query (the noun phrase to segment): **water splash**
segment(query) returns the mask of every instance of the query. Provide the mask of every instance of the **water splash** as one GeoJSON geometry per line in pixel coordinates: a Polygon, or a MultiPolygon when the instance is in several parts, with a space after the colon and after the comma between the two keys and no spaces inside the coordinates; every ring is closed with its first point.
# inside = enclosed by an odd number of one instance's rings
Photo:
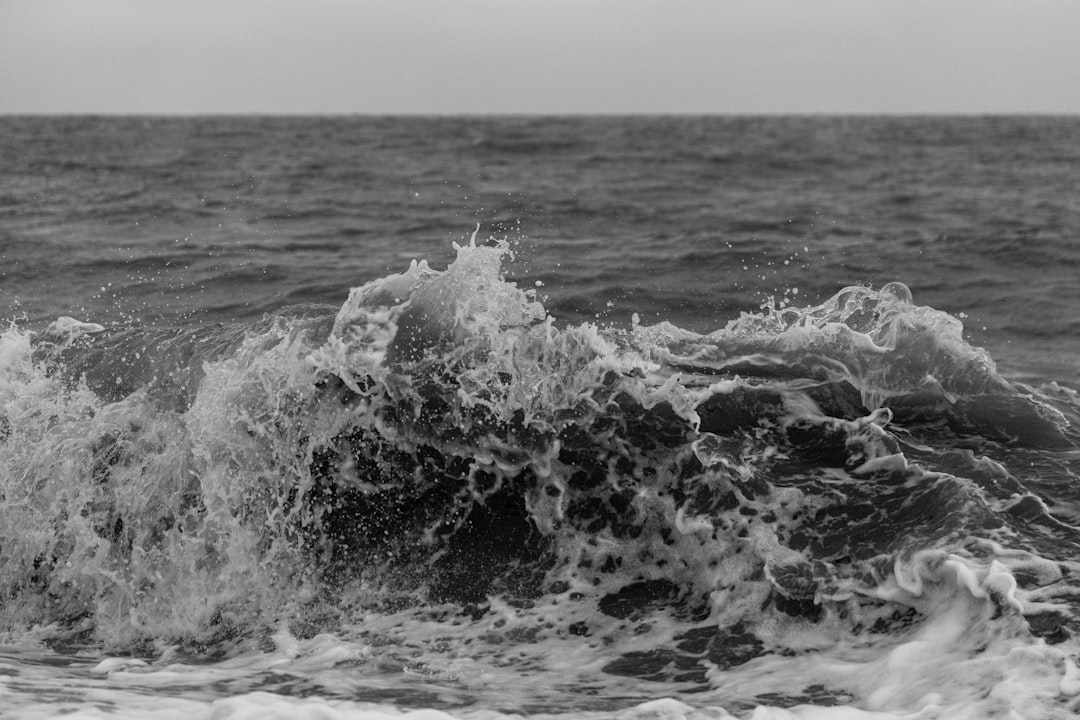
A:
{"type": "Polygon", "coordinates": [[[1072,687],[1067,654],[1038,644],[1066,642],[1075,626],[1072,549],[1080,535],[1035,489],[1038,482],[1068,483],[1078,471],[1075,396],[1014,386],[1000,377],[986,353],[965,343],[958,319],[915,303],[905,285],[848,288],[815,307],[769,307],[702,336],[666,323],[626,328],[561,327],[532,296],[501,277],[507,245],[477,246],[474,239],[443,272],[422,263],[354,289],[342,308],[292,308],[248,326],[133,331],[62,322],[40,338],[13,327],[0,336],[0,588],[5,599],[0,618],[11,638],[36,626],[53,642],[88,642],[153,658],[169,651],[230,658],[332,633],[343,642],[416,648],[430,668],[445,660],[438,633],[451,633],[491,670],[508,644],[518,649],[520,662],[581,692],[598,682],[608,703],[642,682],[705,695],[729,708],[841,701],[875,711],[928,715],[1003,686],[988,675],[961,682],[974,655],[1034,687],[1072,687]],[[581,676],[563,679],[565,668],[541,657],[574,652],[581,676]],[[800,694],[769,679],[779,669],[816,691],[800,694]],[[1023,463],[1036,451],[1052,477],[1030,478],[1023,463]],[[1021,670],[1012,654],[1039,658],[1021,670]]]}

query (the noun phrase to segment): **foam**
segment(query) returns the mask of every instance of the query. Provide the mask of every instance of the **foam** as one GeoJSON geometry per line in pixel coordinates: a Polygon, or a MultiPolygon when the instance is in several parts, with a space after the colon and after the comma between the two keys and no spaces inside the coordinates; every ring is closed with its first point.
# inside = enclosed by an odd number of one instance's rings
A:
{"type": "Polygon", "coordinates": [[[359,286],[332,318],[283,313],[249,327],[167,335],[183,367],[172,381],[115,357],[152,358],[162,334],[115,333],[90,323],[62,321],[39,339],[14,327],[0,335],[0,540],[4,630],[15,642],[15,682],[0,677],[4,697],[30,717],[76,710],[84,716],[304,717],[889,718],[1068,717],[1077,707],[1074,562],[1052,533],[1070,538],[1022,464],[1038,452],[1053,482],[1069,482],[1075,395],[1014,387],[1000,377],[988,355],[964,342],[958,319],[915,303],[905,285],[846,289],[816,307],[768,307],[703,336],[662,322],[650,327],[561,326],[532,295],[502,278],[508,245],[477,246],[474,237],[445,271],[415,261],[406,271],[359,286]],[[108,393],[94,371],[129,373],[108,393]],[[1059,618],[1062,629],[1035,632],[1038,617],[1059,618]]]}

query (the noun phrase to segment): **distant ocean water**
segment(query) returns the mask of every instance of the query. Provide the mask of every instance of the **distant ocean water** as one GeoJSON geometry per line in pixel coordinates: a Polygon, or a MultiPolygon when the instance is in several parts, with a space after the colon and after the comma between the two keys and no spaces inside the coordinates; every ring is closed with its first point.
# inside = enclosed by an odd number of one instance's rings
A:
{"type": "Polygon", "coordinates": [[[1080,713],[1080,490],[1080,119],[1055,117],[203,117],[0,117],[0,599],[0,717],[118,717],[443,717],[1066,718],[1080,713]]]}

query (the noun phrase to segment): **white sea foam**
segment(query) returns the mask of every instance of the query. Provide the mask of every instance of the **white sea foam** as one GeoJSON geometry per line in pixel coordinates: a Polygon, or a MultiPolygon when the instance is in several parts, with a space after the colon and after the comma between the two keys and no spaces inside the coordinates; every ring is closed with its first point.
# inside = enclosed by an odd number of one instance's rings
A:
{"type": "MultiPolygon", "coordinates": [[[[69,338],[50,348],[14,327],[0,335],[0,542],[4,629],[12,645],[0,652],[0,703],[17,717],[604,718],[906,719],[1072,717],[1080,707],[1076,641],[1071,635],[1074,559],[1047,546],[1046,538],[1071,537],[1021,483],[1027,442],[1061,481],[1069,477],[1072,396],[1020,392],[999,377],[987,355],[965,344],[958,320],[914,303],[905,287],[849,288],[817,307],[764,310],[705,336],[666,324],[609,331],[590,324],[560,328],[535,299],[500,276],[507,247],[469,244],[445,272],[421,264],[355,289],[329,326],[280,315],[186,359],[199,367],[172,386],[161,377],[110,400],[92,387],[94,377],[62,373],[69,338]],[[1032,630],[1048,618],[1060,618],[1059,629],[1032,630]]],[[[79,323],[70,328],[115,371],[107,333],[79,323]]],[[[204,347],[181,332],[173,348],[204,347]]]]}

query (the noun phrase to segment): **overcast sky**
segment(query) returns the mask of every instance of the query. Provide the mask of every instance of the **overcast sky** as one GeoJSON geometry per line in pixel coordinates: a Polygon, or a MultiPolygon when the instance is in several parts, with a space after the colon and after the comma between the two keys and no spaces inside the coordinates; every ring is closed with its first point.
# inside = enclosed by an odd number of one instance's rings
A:
{"type": "Polygon", "coordinates": [[[863,112],[878,113],[1080,113],[1080,0],[399,0],[0,0],[0,113],[589,113],[660,112],[683,113],[863,112]]]}

